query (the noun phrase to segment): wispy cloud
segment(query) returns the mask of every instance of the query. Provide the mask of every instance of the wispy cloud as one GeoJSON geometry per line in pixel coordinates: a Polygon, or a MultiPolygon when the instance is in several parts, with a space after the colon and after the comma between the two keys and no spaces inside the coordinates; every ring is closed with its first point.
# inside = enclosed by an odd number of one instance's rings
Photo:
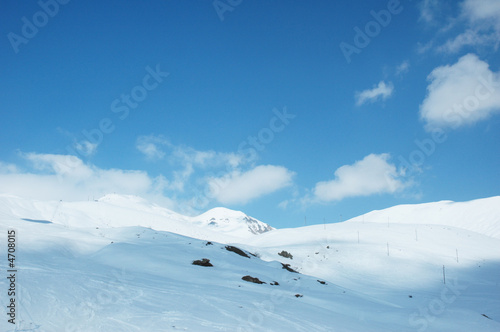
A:
{"type": "Polygon", "coordinates": [[[438,52],[451,53],[457,53],[463,48],[469,46],[474,47],[485,46],[490,45],[497,48],[500,40],[500,34],[496,32],[489,33],[485,33],[480,31],[476,29],[469,29],[464,32],[460,34],[455,37],[448,40],[442,45],[437,48],[438,52]]]}
{"type": "Polygon", "coordinates": [[[456,128],[483,120],[500,111],[500,72],[494,73],[489,69],[489,65],[473,54],[467,54],[459,59],[456,64],[436,67],[427,78],[430,82],[427,88],[428,94],[420,106],[420,117],[425,121],[427,130],[437,128],[456,128]]]}
{"type": "Polygon", "coordinates": [[[163,136],[153,135],[137,137],[136,148],[150,160],[160,160],[167,161],[172,170],[165,188],[176,193],[191,193],[196,200],[206,205],[210,200],[225,204],[245,204],[250,201],[278,190],[289,185],[293,176],[292,172],[283,167],[270,165],[260,166],[255,166],[253,160],[239,153],[221,152],[210,150],[203,151],[187,146],[173,144],[163,136]],[[219,174],[211,177],[210,173],[219,174]]]}
{"type": "Polygon", "coordinates": [[[462,4],[461,16],[469,23],[469,28],[455,38],[448,41],[443,45],[442,50],[452,53],[458,52],[462,47],[469,46],[491,46],[497,49],[500,43],[500,2],[497,0],[465,0],[462,4]]]}
{"type": "Polygon", "coordinates": [[[86,156],[90,156],[95,154],[97,150],[98,146],[99,145],[86,140],[82,140],[84,141],[76,142],[74,145],[75,148],[81,155],[86,156]]]}
{"type": "Polygon", "coordinates": [[[163,159],[165,156],[164,148],[171,146],[170,142],[161,135],[156,136],[154,135],[150,135],[146,136],[139,136],[136,140],[136,149],[144,155],[147,159],[152,160],[156,160],[163,159]]]}
{"type": "Polygon", "coordinates": [[[398,171],[395,165],[389,162],[390,155],[386,153],[382,154],[371,154],[358,161],[351,165],[345,165],[338,168],[334,173],[335,177],[333,180],[318,182],[313,190],[314,196],[313,201],[327,202],[338,201],[348,197],[368,196],[376,194],[389,193],[394,193],[404,188],[408,185],[401,179],[401,175],[398,171]]]}
{"type": "Polygon", "coordinates": [[[500,2],[496,0],[464,0],[462,7],[462,14],[473,23],[477,23],[490,25],[495,27],[500,28],[500,2]]]}
{"type": "Polygon", "coordinates": [[[136,149],[140,152],[149,160],[158,160],[165,159],[170,162],[205,168],[223,166],[227,165],[232,168],[236,167],[247,161],[243,156],[237,153],[228,152],[228,153],[211,150],[198,150],[188,146],[182,145],[176,145],[172,143],[167,139],[161,135],[147,135],[145,136],[139,136],[136,141],[136,149]]]}
{"type": "Polygon", "coordinates": [[[406,60],[401,63],[401,64],[396,67],[396,75],[399,76],[404,74],[408,72],[410,67],[410,62],[407,60],[406,60]]]}
{"type": "MultiPolygon", "coordinates": [[[[421,15],[421,20],[428,24],[439,27],[437,37],[425,45],[436,45],[435,51],[445,53],[457,53],[466,47],[473,48],[477,52],[485,47],[492,47],[496,50],[500,44],[500,2],[497,0],[464,0],[458,4],[458,15],[452,15],[453,11],[449,7],[449,3],[433,0],[423,0],[420,5],[421,15]],[[444,42],[439,40],[444,38],[444,42]]],[[[420,47],[420,51],[426,51],[431,48],[420,47]]]]}
{"type": "Polygon", "coordinates": [[[356,92],[355,97],[357,106],[360,106],[368,102],[374,102],[380,99],[384,100],[391,96],[393,92],[394,88],[392,83],[390,82],[386,84],[384,81],[380,81],[378,84],[371,89],[368,89],[360,92],[356,92]]]}
{"type": "Polygon", "coordinates": [[[433,23],[435,20],[436,13],[439,9],[439,0],[424,0],[419,3],[420,14],[420,20],[425,22],[428,23],[433,23]]]}

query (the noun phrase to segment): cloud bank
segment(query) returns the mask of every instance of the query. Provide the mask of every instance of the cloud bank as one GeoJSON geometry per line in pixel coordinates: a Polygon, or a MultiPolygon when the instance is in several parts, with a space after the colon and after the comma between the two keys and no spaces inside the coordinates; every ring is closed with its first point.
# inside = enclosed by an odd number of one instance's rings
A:
{"type": "MultiPolygon", "coordinates": [[[[123,194],[130,194],[148,197],[159,196],[164,180],[162,177],[150,177],[146,172],[130,170],[110,169],[102,169],[90,164],[86,164],[80,159],[74,156],[65,155],[28,153],[20,154],[28,163],[30,170],[20,170],[17,166],[10,164],[0,168],[1,192],[34,199],[45,200],[86,200],[93,197],[97,198],[106,194],[115,192],[123,194]]],[[[166,197],[163,202],[172,205],[166,197]]]]}
{"type": "MultiPolygon", "coordinates": [[[[172,158],[179,163],[178,167],[168,178],[162,175],[152,177],[146,171],[114,169],[103,169],[89,163],[84,162],[76,156],[66,155],[31,153],[20,153],[19,155],[26,163],[26,167],[21,168],[17,165],[0,162],[0,193],[10,194],[40,200],[52,200],[75,201],[98,198],[110,193],[127,194],[140,196],[182,213],[198,213],[210,203],[235,204],[245,204],[293,184],[294,173],[281,166],[269,165],[238,167],[240,159],[233,155],[211,151],[205,152],[186,147],[180,148],[174,146],[173,150],[161,158],[172,158]],[[221,170],[219,177],[207,177],[205,171],[192,178],[197,169],[216,165],[221,170]]],[[[154,156],[159,157],[158,151],[147,147],[147,151],[155,151],[154,156]]]]}

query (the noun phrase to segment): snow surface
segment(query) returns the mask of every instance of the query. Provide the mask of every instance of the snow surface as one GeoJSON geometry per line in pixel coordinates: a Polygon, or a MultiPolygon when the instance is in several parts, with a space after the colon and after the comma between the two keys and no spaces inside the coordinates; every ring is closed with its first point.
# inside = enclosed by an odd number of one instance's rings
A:
{"type": "Polygon", "coordinates": [[[487,198],[466,202],[443,201],[422,204],[404,205],[400,205],[381,210],[376,210],[350,220],[351,221],[360,221],[384,223],[394,223],[417,224],[424,224],[445,225],[457,227],[495,237],[500,239],[500,196],[487,198]]]}
{"type": "MultiPolygon", "coordinates": [[[[346,222],[289,229],[269,230],[259,235],[248,227],[257,224],[261,230],[269,226],[239,212],[218,208],[193,218],[180,215],[133,196],[109,195],[93,202],[42,202],[2,195],[0,199],[0,230],[6,240],[7,229],[15,229],[17,234],[17,325],[8,324],[6,312],[8,280],[0,277],[0,291],[4,318],[0,322],[0,331],[331,331],[500,331],[500,282],[499,196],[462,203],[443,202],[395,207],[369,213],[346,222]],[[249,252],[250,259],[225,249],[227,243],[249,252]],[[209,258],[214,267],[194,266],[191,261],[209,258]],[[240,279],[246,275],[259,278],[266,284],[253,284],[240,279]],[[282,262],[301,273],[293,273],[283,269],[282,262]],[[292,259],[278,255],[283,249],[293,255],[292,259]],[[443,284],[443,265],[447,283],[443,284]]],[[[5,274],[7,261],[5,255],[0,265],[5,274]]],[[[1,240],[3,253],[7,251],[5,240],[1,240]]]]}

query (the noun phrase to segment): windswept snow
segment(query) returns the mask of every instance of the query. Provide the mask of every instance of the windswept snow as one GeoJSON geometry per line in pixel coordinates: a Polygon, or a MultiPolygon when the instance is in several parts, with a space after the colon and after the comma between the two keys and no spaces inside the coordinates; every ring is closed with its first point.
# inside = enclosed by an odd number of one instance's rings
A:
{"type": "Polygon", "coordinates": [[[500,331],[500,239],[495,236],[499,218],[497,197],[463,203],[442,202],[395,207],[366,214],[343,223],[258,232],[268,226],[240,212],[218,208],[193,218],[180,215],[134,196],[109,195],[92,202],[40,202],[4,195],[0,197],[0,229],[6,239],[7,229],[15,229],[17,234],[17,307],[16,326],[7,323],[6,306],[7,278],[0,278],[3,318],[0,322],[0,331],[66,332],[94,331],[399,331],[500,331]],[[246,251],[248,258],[225,248],[228,243],[246,251]],[[193,260],[209,259],[213,267],[192,265],[193,260]],[[266,283],[256,284],[241,279],[246,275],[266,283]],[[301,273],[293,273],[282,268],[284,263],[301,273]],[[292,259],[277,254],[284,250],[292,254],[292,259]],[[443,212],[439,218],[434,216],[437,210],[443,212]]]}

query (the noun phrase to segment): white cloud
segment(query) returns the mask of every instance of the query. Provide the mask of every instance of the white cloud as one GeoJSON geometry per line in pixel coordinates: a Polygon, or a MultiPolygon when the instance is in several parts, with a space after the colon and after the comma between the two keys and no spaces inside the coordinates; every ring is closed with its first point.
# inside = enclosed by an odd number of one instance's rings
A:
{"type": "Polygon", "coordinates": [[[314,189],[314,194],[315,200],[324,202],[335,201],[339,201],[348,197],[367,196],[375,194],[388,193],[393,193],[404,188],[406,185],[401,179],[395,165],[388,162],[389,154],[371,154],[358,161],[351,165],[346,165],[342,166],[335,171],[335,179],[317,183],[314,189]]]}
{"type": "Polygon", "coordinates": [[[83,161],[77,157],[69,155],[43,154],[31,153],[22,153],[19,155],[29,161],[34,169],[45,173],[46,174],[54,174],[65,179],[76,179],[82,181],[84,181],[92,175],[93,171],[90,167],[83,163],[83,161]]]}
{"type": "Polygon", "coordinates": [[[466,18],[470,23],[471,29],[455,38],[456,44],[455,52],[460,49],[460,41],[462,41],[464,46],[466,45],[481,46],[491,46],[497,49],[500,43],[500,1],[496,0],[464,0],[462,7],[462,16],[466,18]]]}
{"type": "Polygon", "coordinates": [[[462,12],[464,16],[474,23],[478,23],[491,25],[500,28],[500,2],[497,0],[464,0],[462,7],[462,12]]]}
{"type": "Polygon", "coordinates": [[[419,42],[418,41],[417,46],[416,50],[418,54],[423,54],[427,52],[434,47],[434,41],[430,41],[424,44],[419,42]]]}
{"type": "Polygon", "coordinates": [[[18,172],[18,169],[16,165],[9,163],[5,163],[0,161],[0,173],[14,173],[18,172]]]}
{"type": "Polygon", "coordinates": [[[498,36],[495,34],[484,34],[476,30],[469,29],[454,38],[449,40],[444,44],[438,47],[437,50],[441,52],[452,53],[456,53],[460,51],[463,47],[470,46],[475,46],[475,47],[483,45],[493,44],[498,42],[498,36]]]}
{"type": "Polygon", "coordinates": [[[139,136],[136,141],[136,148],[149,159],[153,160],[164,159],[168,159],[171,163],[184,165],[189,168],[195,166],[204,168],[209,167],[214,167],[227,165],[232,168],[235,168],[244,162],[243,156],[235,153],[230,153],[218,152],[211,150],[203,151],[197,150],[191,147],[180,145],[175,145],[161,135],[149,135],[145,136],[139,136]]]}
{"type": "Polygon", "coordinates": [[[150,135],[148,136],[139,136],[136,141],[136,148],[150,160],[154,160],[163,159],[165,156],[165,152],[162,150],[164,146],[171,146],[170,142],[161,136],[150,135]]]}
{"type": "Polygon", "coordinates": [[[439,7],[439,0],[424,0],[419,4],[420,14],[420,20],[427,22],[425,23],[430,23],[434,22],[436,13],[438,11],[439,7]]]}
{"type": "MultiPolygon", "coordinates": [[[[76,156],[32,153],[19,153],[26,163],[23,168],[8,163],[0,162],[0,192],[40,200],[56,200],[71,201],[86,200],[90,197],[98,198],[110,193],[137,195],[145,198],[181,213],[199,214],[201,210],[216,201],[227,204],[239,203],[244,204],[254,199],[274,192],[291,184],[294,173],[283,167],[269,165],[255,167],[245,172],[238,169],[224,168],[224,175],[218,178],[208,177],[203,173],[193,180],[189,178],[194,171],[193,166],[189,165],[174,172],[170,180],[161,174],[152,178],[146,171],[114,169],[103,169],[89,163],[84,162],[76,156]],[[208,191],[200,190],[206,187],[208,191]]],[[[203,163],[208,157],[201,154],[196,154],[195,162],[203,163]]]]}
{"type": "Polygon", "coordinates": [[[437,48],[437,51],[447,53],[458,53],[462,48],[467,47],[472,47],[477,48],[486,46],[490,46],[497,49],[500,42],[500,32],[494,32],[486,33],[477,29],[469,29],[464,32],[451,39],[448,40],[442,45],[437,48]]]}
{"type": "Polygon", "coordinates": [[[356,105],[359,106],[367,102],[373,102],[379,99],[385,100],[392,95],[394,88],[390,81],[387,85],[383,80],[377,84],[379,85],[373,87],[372,89],[368,89],[361,92],[357,92],[355,96],[356,100],[356,105]]]}
{"type": "Polygon", "coordinates": [[[86,156],[90,156],[96,153],[98,145],[99,144],[94,143],[90,143],[92,142],[85,140],[80,142],[76,142],[74,145],[76,150],[82,155],[86,156]]]}
{"type": "Polygon", "coordinates": [[[197,150],[191,147],[182,145],[175,145],[161,135],[148,135],[146,136],[139,136],[136,141],[136,148],[150,160],[167,160],[172,168],[172,180],[168,182],[167,189],[176,192],[184,192],[192,176],[196,176],[197,172],[200,170],[223,168],[227,171],[233,171],[246,162],[241,154],[218,152],[211,150],[203,151],[197,150]]]}
{"type": "Polygon", "coordinates": [[[473,54],[467,54],[459,59],[456,64],[436,67],[427,78],[430,82],[427,88],[428,92],[426,97],[420,106],[420,116],[426,123],[426,128],[430,130],[437,128],[456,128],[483,120],[500,110],[500,95],[499,91],[500,81],[500,74],[491,72],[488,64],[473,54]]]}
{"type": "Polygon", "coordinates": [[[226,166],[231,168],[235,168],[241,165],[244,161],[243,156],[235,153],[231,153],[217,152],[212,150],[204,151],[200,151],[190,147],[182,146],[174,146],[171,156],[172,160],[191,165],[204,168],[213,167],[226,166]]]}
{"type": "Polygon", "coordinates": [[[211,191],[211,195],[219,202],[225,204],[245,204],[254,199],[274,192],[278,190],[291,185],[294,173],[283,167],[270,165],[260,165],[246,172],[234,171],[229,173],[222,177],[209,179],[208,184],[211,191]]]}
{"type": "Polygon", "coordinates": [[[410,63],[408,60],[406,60],[401,63],[401,64],[397,66],[396,71],[396,75],[401,75],[407,73],[409,71],[410,63]]]}

